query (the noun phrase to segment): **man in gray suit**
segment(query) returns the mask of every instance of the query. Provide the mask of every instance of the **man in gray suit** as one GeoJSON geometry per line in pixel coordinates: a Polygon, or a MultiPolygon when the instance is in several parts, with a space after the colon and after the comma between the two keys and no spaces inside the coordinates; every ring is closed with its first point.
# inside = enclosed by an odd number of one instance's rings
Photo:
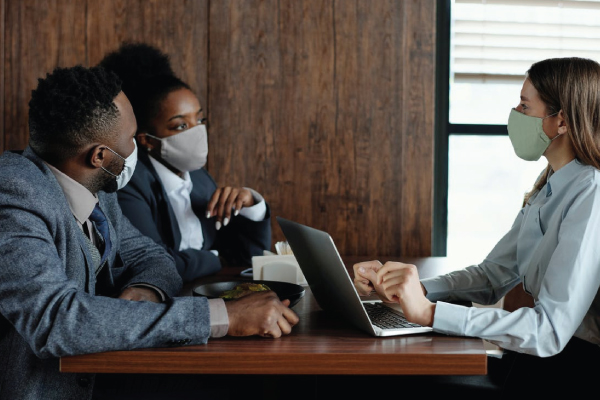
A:
{"type": "Polygon", "coordinates": [[[91,399],[94,391],[95,376],[59,373],[59,356],[137,348],[204,344],[210,337],[259,335],[273,338],[290,333],[299,317],[272,292],[254,294],[234,302],[193,297],[177,297],[182,284],[172,257],[150,239],[140,234],[121,213],[114,191],[126,184],[135,167],[137,152],[134,139],[137,124],[129,102],[121,90],[119,78],[100,68],[58,68],[39,81],[30,101],[30,145],[22,152],[6,152],[0,158],[0,399],[91,399]]]}

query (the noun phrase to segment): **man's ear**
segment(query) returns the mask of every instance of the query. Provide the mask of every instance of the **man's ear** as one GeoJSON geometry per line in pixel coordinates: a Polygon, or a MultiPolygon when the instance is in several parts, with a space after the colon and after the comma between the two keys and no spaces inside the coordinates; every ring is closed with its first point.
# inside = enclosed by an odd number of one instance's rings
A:
{"type": "Polygon", "coordinates": [[[567,129],[567,125],[565,120],[563,111],[561,109],[557,115],[558,119],[558,133],[562,135],[562,134],[566,134],[568,130],[567,129]]]}
{"type": "Polygon", "coordinates": [[[102,167],[105,158],[105,154],[106,146],[100,145],[96,145],[89,150],[87,158],[87,162],[93,167],[98,168],[102,167]]]}

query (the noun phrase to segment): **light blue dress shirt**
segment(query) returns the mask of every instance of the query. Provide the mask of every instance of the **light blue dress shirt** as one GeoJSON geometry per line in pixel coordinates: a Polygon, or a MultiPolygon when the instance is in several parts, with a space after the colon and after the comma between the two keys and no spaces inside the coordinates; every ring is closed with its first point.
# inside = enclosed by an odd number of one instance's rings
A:
{"type": "Polygon", "coordinates": [[[600,297],[598,293],[600,285],[600,171],[574,160],[550,176],[546,184],[519,213],[511,229],[497,244],[482,263],[446,275],[422,280],[429,300],[437,302],[433,326],[435,331],[447,334],[480,337],[506,349],[546,357],[559,353],[573,336],[600,345],[600,297]],[[465,300],[483,304],[494,304],[520,282],[535,301],[534,308],[523,308],[510,312],[497,308],[465,307],[443,301],[465,300]]]}

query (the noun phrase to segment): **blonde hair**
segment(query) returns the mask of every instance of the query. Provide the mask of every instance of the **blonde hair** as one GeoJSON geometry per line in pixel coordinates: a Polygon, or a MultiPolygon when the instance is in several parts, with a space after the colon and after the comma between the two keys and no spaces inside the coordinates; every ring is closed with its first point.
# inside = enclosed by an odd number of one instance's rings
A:
{"type": "MultiPolygon", "coordinates": [[[[544,60],[533,64],[526,74],[547,108],[547,114],[559,113],[562,109],[566,125],[568,136],[572,143],[576,158],[582,163],[600,169],[600,64],[595,61],[588,59],[572,57],[573,58],[556,58],[544,60]]],[[[536,181],[532,189],[525,195],[523,206],[544,186],[553,170],[549,164],[545,170],[536,181]]]]}

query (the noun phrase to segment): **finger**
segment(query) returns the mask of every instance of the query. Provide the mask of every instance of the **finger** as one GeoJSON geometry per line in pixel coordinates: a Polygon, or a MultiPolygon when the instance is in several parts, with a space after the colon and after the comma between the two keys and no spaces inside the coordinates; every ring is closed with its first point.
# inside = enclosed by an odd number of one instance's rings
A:
{"type": "Polygon", "coordinates": [[[277,324],[278,322],[278,328],[282,335],[287,335],[291,333],[292,329],[292,327],[288,321],[282,315],[282,317],[278,319],[277,324]]]}
{"type": "Polygon", "coordinates": [[[355,274],[358,269],[362,268],[366,270],[373,269],[376,271],[380,269],[382,266],[381,262],[377,260],[373,260],[371,261],[362,262],[355,264],[354,264],[353,268],[355,272],[355,274]]]}
{"type": "Polygon", "coordinates": [[[267,338],[269,338],[273,337],[273,334],[269,331],[265,330],[260,336],[267,338]]]}
{"type": "Polygon", "coordinates": [[[230,192],[224,205],[224,217],[223,222],[224,220],[224,226],[228,226],[227,225],[231,219],[231,213],[234,206],[234,203],[238,196],[239,192],[239,190],[235,188],[232,188],[230,192]]]}
{"type": "Polygon", "coordinates": [[[234,216],[237,216],[244,206],[244,200],[243,196],[239,195],[238,195],[235,202],[234,207],[234,216]]]}
{"type": "Polygon", "coordinates": [[[287,302],[286,307],[283,309],[282,314],[283,318],[287,321],[287,323],[294,327],[299,321],[299,317],[293,310],[288,307],[289,303],[289,299],[284,301],[287,302]]]}
{"type": "Polygon", "coordinates": [[[207,206],[206,211],[206,217],[209,218],[214,215],[214,209],[220,197],[222,188],[217,188],[211,197],[207,206]]]}
{"type": "Polygon", "coordinates": [[[361,268],[358,270],[361,271],[361,275],[365,278],[370,282],[376,282],[378,277],[377,271],[376,271],[372,269],[365,270],[361,268]]]}
{"type": "Polygon", "coordinates": [[[370,294],[374,290],[374,286],[367,280],[358,279],[354,279],[354,284],[357,290],[361,296],[365,296],[370,294]]]}
{"type": "Polygon", "coordinates": [[[220,197],[216,206],[215,206],[217,218],[218,222],[223,220],[225,205],[226,201],[230,194],[232,188],[230,187],[224,187],[226,188],[222,188],[221,196],[220,197]]]}
{"type": "Polygon", "coordinates": [[[389,272],[393,271],[397,271],[405,268],[406,264],[395,262],[386,262],[381,269],[378,270],[376,276],[377,274],[377,278],[376,280],[377,284],[381,284],[383,282],[384,278],[389,272]]]}
{"type": "Polygon", "coordinates": [[[401,284],[395,284],[387,287],[384,291],[386,295],[386,298],[391,301],[398,302],[403,295],[405,287],[401,284]]]}
{"type": "Polygon", "coordinates": [[[372,283],[377,281],[377,274],[374,269],[367,269],[363,266],[358,266],[355,276],[355,283],[361,286],[364,291],[373,289],[373,285],[372,283]]]}

